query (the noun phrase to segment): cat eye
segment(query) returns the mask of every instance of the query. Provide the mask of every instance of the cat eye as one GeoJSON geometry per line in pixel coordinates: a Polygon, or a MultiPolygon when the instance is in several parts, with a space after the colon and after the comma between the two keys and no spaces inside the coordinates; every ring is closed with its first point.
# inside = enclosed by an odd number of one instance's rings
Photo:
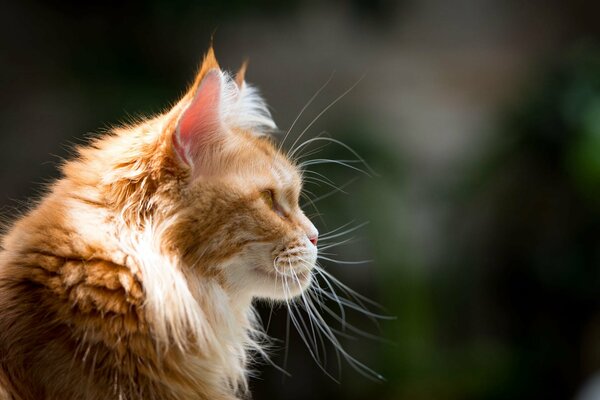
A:
{"type": "Polygon", "coordinates": [[[275,199],[275,194],[273,190],[268,189],[260,192],[260,194],[262,198],[270,209],[274,211],[274,212],[282,218],[287,218],[286,214],[283,210],[278,204],[275,199]]]}
{"type": "Polygon", "coordinates": [[[274,210],[275,209],[275,205],[274,194],[272,190],[264,190],[259,193],[265,202],[269,207],[270,208],[274,210]]]}

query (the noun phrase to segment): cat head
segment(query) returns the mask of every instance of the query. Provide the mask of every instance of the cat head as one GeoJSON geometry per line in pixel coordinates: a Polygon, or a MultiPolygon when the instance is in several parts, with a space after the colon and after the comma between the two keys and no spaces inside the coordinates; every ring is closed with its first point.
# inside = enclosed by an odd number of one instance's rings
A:
{"type": "Polygon", "coordinates": [[[170,198],[172,215],[168,230],[168,241],[185,262],[186,268],[201,276],[219,279],[234,292],[265,298],[278,299],[293,297],[309,286],[317,255],[317,230],[300,208],[299,199],[302,186],[301,170],[274,145],[269,135],[276,127],[264,102],[255,88],[244,81],[245,65],[234,78],[220,69],[211,49],[206,56],[195,81],[190,90],[165,118],[163,135],[167,138],[166,148],[170,151],[177,173],[178,193],[170,198]]]}

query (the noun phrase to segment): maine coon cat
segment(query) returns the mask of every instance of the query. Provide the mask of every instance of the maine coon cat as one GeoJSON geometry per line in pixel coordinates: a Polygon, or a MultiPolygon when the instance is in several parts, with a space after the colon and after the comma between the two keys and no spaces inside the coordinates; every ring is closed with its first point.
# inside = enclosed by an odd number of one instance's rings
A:
{"type": "Polygon", "coordinates": [[[40,203],[12,225],[3,238],[0,256],[0,399],[38,400],[175,399],[236,399],[246,392],[248,352],[262,350],[251,303],[253,298],[290,299],[309,287],[317,255],[317,231],[298,205],[302,182],[300,168],[273,144],[268,133],[276,127],[258,91],[244,81],[244,68],[234,77],[221,70],[210,49],[189,92],[169,111],[137,124],[116,129],[78,150],[78,156],[62,165],[63,177],[51,185],[40,203]]]}

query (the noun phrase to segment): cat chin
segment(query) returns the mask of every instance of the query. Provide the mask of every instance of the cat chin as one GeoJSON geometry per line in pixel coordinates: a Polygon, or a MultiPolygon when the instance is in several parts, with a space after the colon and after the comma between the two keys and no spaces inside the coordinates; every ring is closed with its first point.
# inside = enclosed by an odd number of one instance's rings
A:
{"type": "Polygon", "coordinates": [[[287,300],[299,296],[310,287],[312,283],[313,275],[311,271],[304,272],[293,277],[289,275],[282,274],[275,272],[260,271],[255,271],[256,275],[254,285],[254,297],[259,298],[273,300],[287,300]]]}
{"type": "Polygon", "coordinates": [[[256,298],[275,300],[284,300],[293,298],[298,296],[310,287],[313,277],[313,269],[304,268],[293,273],[283,273],[276,270],[263,267],[251,267],[237,264],[239,265],[231,265],[227,268],[228,274],[229,287],[238,294],[245,293],[256,298]]]}
{"type": "Polygon", "coordinates": [[[223,268],[231,289],[239,294],[249,295],[256,298],[275,300],[287,300],[298,296],[310,287],[313,278],[314,268],[317,257],[316,250],[309,246],[297,246],[291,249],[297,252],[291,256],[280,251],[274,254],[271,243],[254,243],[227,263],[223,268]]]}

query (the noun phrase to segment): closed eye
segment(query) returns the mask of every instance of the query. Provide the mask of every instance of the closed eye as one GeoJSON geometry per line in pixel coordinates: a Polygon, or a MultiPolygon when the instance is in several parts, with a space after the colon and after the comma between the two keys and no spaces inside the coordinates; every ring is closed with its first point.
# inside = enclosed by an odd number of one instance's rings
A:
{"type": "Polygon", "coordinates": [[[264,200],[268,207],[274,210],[276,206],[273,190],[268,189],[260,192],[260,194],[263,200],[264,200]]]}
{"type": "Polygon", "coordinates": [[[270,189],[267,189],[260,192],[261,197],[264,201],[267,206],[281,217],[286,218],[286,214],[280,205],[277,203],[274,191],[270,189]]]}

